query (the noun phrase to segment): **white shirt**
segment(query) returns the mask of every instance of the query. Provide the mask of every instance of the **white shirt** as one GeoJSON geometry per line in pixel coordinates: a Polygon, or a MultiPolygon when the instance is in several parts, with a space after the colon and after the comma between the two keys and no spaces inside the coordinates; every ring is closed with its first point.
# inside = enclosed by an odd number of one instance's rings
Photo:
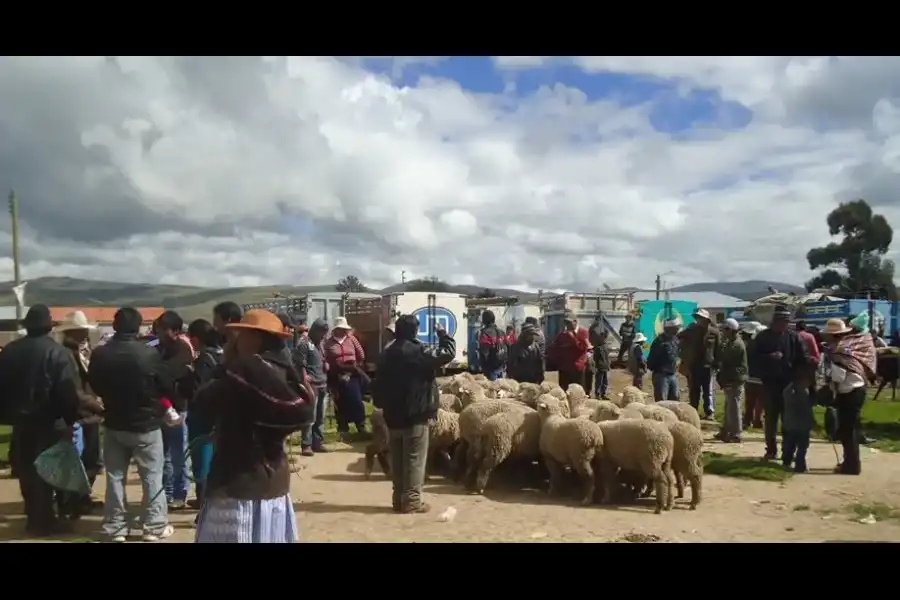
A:
{"type": "Polygon", "coordinates": [[[845,368],[837,363],[833,363],[831,369],[831,378],[834,383],[837,394],[843,394],[848,393],[858,388],[866,386],[866,381],[862,376],[845,368]]]}

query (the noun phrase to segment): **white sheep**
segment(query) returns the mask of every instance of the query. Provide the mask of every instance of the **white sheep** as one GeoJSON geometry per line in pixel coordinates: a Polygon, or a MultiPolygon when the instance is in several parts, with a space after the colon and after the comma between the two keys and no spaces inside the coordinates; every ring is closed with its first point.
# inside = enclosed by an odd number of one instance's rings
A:
{"type": "Polygon", "coordinates": [[[473,403],[486,401],[487,397],[485,393],[485,389],[476,382],[467,382],[461,386],[458,396],[464,409],[473,403]]]}
{"type": "Polygon", "coordinates": [[[581,503],[586,504],[593,502],[596,485],[596,479],[599,469],[594,469],[595,461],[600,459],[603,443],[602,431],[598,425],[588,420],[578,419],[567,419],[561,414],[560,403],[538,402],[537,409],[541,424],[539,450],[550,475],[550,484],[549,493],[553,495],[559,492],[567,465],[581,477],[583,494],[581,503]]]}
{"type": "Polygon", "coordinates": [[[532,383],[521,383],[516,398],[517,400],[533,408],[536,407],[537,399],[542,393],[539,385],[532,383]]]}
{"type": "Polygon", "coordinates": [[[502,463],[510,458],[535,460],[539,458],[539,445],[541,426],[540,418],[535,410],[527,409],[502,412],[495,414],[484,421],[479,438],[473,446],[475,450],[474,462],[476,466],[476,473],[474,489],[479,494],[483,493],[492,472],[502,463]]]}
{"type": "Polygon", "coordinates": [[[439,397],[439,404],[441,409],[453,412],[458,413],[462,410],[463,406],[461,399],[456,394],[441,393],[439,397]]]}
{"type": "Polygon", "coordinates": [[[603,421],[598,423],[603,435],[603,448],[602,477],[604,484],[604,502],[609,502],[612,498],[612,492],[615,487],[617,469],[627,472],[629,476],[652,481],[656,492],[656,513],[671,509],[674,500],[673,495],[674,474],[672,470],[674,439],[667,426],[663,423],[651,420],[620,419],[613,421],[603,421]]]}
{"type": "Polygon", "coordinates": [[[625,413],[632,414],[637,411],[643,418],[667,423],[672,422],[678,422],[678,418],[675,413],[663,407],[652,404],[647,405],[635,402],[625,407],[623,411],[623,417],[625,417],[625,413]]]}
{"type": "Polygon", "coordinates": [[[703,460],[702,454],[704,441],[702,431],[689,423],[681,421],[667,423],[668,428],[673,437],[674,443],[672,463],[672,468],[675,474],[678,498],[682,498],[684,494],[684,483],[686,478],[691,487],[691,494],[690,509],[694,510],[702,499],[703,460]]]}
{"type": "Polygon", "coordinates": [[[369,479],[373,470],[376,458],[380,466],[385,475],[390,476],[390,467],[389,432],[383,416],[383,410],[377,409],[371,414],[370,418],[372,433],[372,439],[367,445],[365,453],[365,478],[369,479]]]}
{"type": "Polygon", "coordinates": [[[509,411],[534,412],[531,408],[517,402],[501,400],[485,400],[467,405],[459,415],[459,426],[460,438],[454,453],[453,467],[454,477],[457,481],[462,480],[468,487],[472,485],[475,473],[477,453],[476,448],[484,423],[487,419],[496,414],[509,411]]]}
{"type": "Polygon", "coordinates": [[[454,450],[460,439],[459,414],[439,408],[435,419],[429,422],[429,443],[428,452],[430,465],[439,457],[447,464],[451,463],[450,451],[454,450]]]}
{"type": "Polygon", "coordinates": [[[567,396],[563,389],[557,386],[550,390],[549,395],[557,399],[560,403],[560,408],[566,418],[570,418],[571,414],[569,407],[567,396]]]}
{"type": "Polygon", "coordinates": [[[688,403],[677,401],[661,401],[654,404],[667,409],[673,412],[680,421],[688,423],[701,430],[701,419],[696,409],[688,403]]]}
{"type": "Polygon", "coordinates": [[[623,410],[612,401],[600,400],[596,408],[590,416],[590,420],[597,422],[613,420],[617,420],[621,417],[623,410]]]}
{"type": "Polygon", "coordinates": [[[558,384],[549,381],[545,381],[540,384],[541,392],[545,394],[550,392],[553,388],[559,387],[558,384]]]}
{"type": "Polygon", "coordinates": [[[652,402],[652,397],[650,397],[637,387],[628,385],[624,388],[617,402],[622,408],[632,403],[640,403],[644,404],[652,402]]]}

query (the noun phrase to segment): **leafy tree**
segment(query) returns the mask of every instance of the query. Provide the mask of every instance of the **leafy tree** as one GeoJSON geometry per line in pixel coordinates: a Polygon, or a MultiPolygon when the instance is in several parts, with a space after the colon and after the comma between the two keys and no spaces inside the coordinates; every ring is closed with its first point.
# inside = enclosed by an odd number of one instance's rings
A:
{"type": "Polygon", "coordinates": [[[339,280],[339,281],[335,287],[336,291],[347,292],[364,292],[368,291],[368,288],[362,284],[360,280],[355,275],[349,275],[339,280]]]}
{"type": "Polygon", "coordinates": [[[489,288],[484,288],[477,296],[477,298],[492,298],[496,296],[495,292],[489,288]]]}
{"type": "Polygon", "coordinates": [[[406,284],[406,291],[431,292],[451,292],[451,286],[436,277],[427,277],[420,279],[412,280],[406,284]]]}
{"type": "Polygon", "coordinates": [[[827,222],[831,236],[844,236],[840,242],[832,242],[825,246],[811,249],[806,256],[811,270],[825,269],[806,283],[807,289],[832,288],[838,293],[842,292],[860,296],[870,293],[875,298],[895,300],[898,296],[894,280],[895,263],[884,258],[892,242],[893,230],[882,215],[874,214],[868,203],[861,199],[850,202],[842,203],[828,215],[827,222]]]}

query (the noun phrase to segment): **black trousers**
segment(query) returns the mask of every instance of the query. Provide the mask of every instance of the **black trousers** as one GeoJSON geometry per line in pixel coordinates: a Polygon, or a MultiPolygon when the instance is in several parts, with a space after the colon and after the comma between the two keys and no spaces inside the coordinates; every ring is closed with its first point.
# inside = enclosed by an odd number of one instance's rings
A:
{"type": "Polygon", "coordinates": [[[51,531],[58,522],[55,507],[55,490],[38,476],[34,463],[35,459],[44,451],[59,441],[59,433],[51,423],[20,423],[14,426],[12,434],[16,449],[14,459],[21,494],[23,498],[26,518],[26,529],[33,533],[45,533],[51,531]]]}
{"type": "Polygon", "coordinates": [[[565,390],[569,384],[576,383],[584,386],[585,380],[584,370],[560,370],[558,373],[558,380],[559,386],[565,390]]]}
{"type": "Polygon", "coordinates": [[[784,390],[787,384],[764,382],[764,433],[766,449],[766,453],[772,455],[777,455],[777,442],[778,426],[784,411],[784,390]]]}
{"type": "Polygon", "coordinates": [[[589,368],[585,368],[584,373],[584,381],[582,384],[586,393],[589,397],[592,395],[594,387],[593,385],[594,377],[594,372],[589,368]]]}
{"type": "Polygon", "coordinates": [[[92,485],[103,468],[101,446],[100,423],[82,424],[84,446],[82,457],[82,462],[85,468],[89,480],[92,485]]]}
{"type": "Polygon", "coordinates": [[[861,387],[845,394],[838,394],[835,399],[835,407],[838,419],[837,436],[842,445],[844,456],[840,472],[848,474],[857,474],[861,473],[860,448],[861,433],[860,426],[860,417],[862,408],[866,398],[866,387],[861,387]]]}

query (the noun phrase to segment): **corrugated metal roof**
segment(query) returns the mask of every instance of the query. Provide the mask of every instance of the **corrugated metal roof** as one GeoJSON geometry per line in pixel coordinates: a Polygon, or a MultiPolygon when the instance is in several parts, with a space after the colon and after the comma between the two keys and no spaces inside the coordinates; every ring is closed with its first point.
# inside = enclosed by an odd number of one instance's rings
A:
{"type": "MultiPolygon", "coordinates": [[[[64,307],[50,306],[50,310],[52,319],[56,322],[63,320],[66,315],[77,310],[84,312],[89,322],[96,324],[101,323],[111,323],[118,307],[101,307],[93,306],[71,307],[64,307]]],[[[144,322],[153,321],[163,313],[165,309],[161,307],[135,307],[142,315],[144,322]]],[[[14,321],[16,317],[16,306],[0,306],[0,321],[14,321]]],[[[24,307],[23,316],[27,312],[29,307],[24,307]]]]}
{"type": "MultiPolygon", "coordinates": [[[[748,305],[750,303],[738,298],[714,292],[671,292],[669,300],[678,300],[697,303],[699,308],[740,308],[748,305]]],[[[656,296],[655,292],[647,291],[635,292],[635,301],[650,300],[655,300],[656,296]]],[[[661,294],[659,299],[664,299],[665,295],[661,294]]]]}

